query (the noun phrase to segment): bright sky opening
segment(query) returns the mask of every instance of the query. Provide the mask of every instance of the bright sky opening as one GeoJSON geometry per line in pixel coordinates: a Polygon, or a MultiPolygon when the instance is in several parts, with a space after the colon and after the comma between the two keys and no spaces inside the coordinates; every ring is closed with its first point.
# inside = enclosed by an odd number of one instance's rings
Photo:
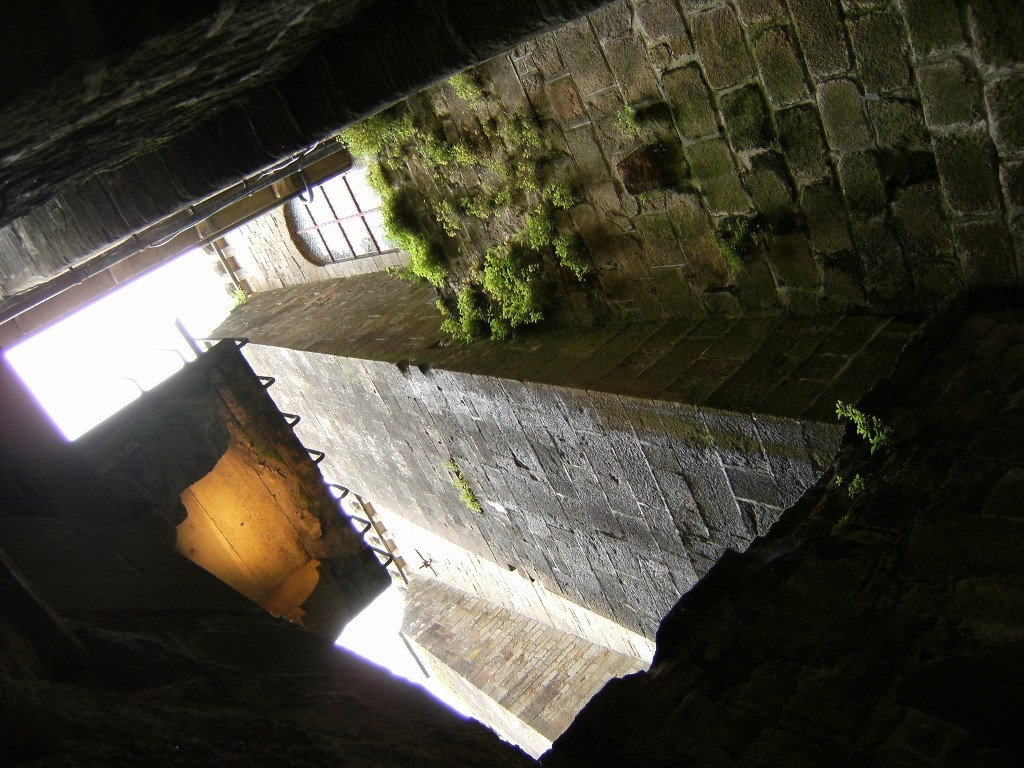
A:
{"type": "MultiPolygon", "coordinates": [[[[3,353],[66,437],[72,441],[140,396],[140,388],[149,390],[182,368],[194,355],[174,324],[178,318],[194,338],[207,337],[229,314],[233,300],[225,288],[225,280],[214,272],[210,256],[199,249],[190,251],[100,299],[3,353]]],[[[402,593],[393,585],[350,623],[336,643],[420,686],[459,712],[462,703],[434,679],[425,676],[399,634],[404,603],[402,593]]]]}

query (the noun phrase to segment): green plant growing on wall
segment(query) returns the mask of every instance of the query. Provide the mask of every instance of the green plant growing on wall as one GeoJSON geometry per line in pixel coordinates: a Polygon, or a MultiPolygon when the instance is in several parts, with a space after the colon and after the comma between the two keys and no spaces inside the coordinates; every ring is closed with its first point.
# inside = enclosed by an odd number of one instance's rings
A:
{"type": "Polygon", "coordinates": [[[573,272],[577,279],[582,281],[592,271],[585,258],[579,236],[565,234],[556,236],[553,242],[555,253],[561,265],[573,272]]]}
{"type": "Polygon", "coordinates": [[[722,228],[718,238],[720,250],[725,260],[730,282],[734,280],[743,268],[743,256],[751,254],[762,244],[767,241],[769,233],[749,218],[740,218],[727,221],[722,228]]]}
{"type": "Polygon", "coordinates": [[[532,260],[521,246],[512,245],[498,247],[488,252],[485,260],[483,274],[483,287],[497,307],[497,316],[506,321],[510,329],[543,320],[543,304],[541,292],[539,264],[532,260]]]}
{"type": "Polygon", "coordinates": [[[458,237],[461,231],[461,225],[459,216],[451,202],[446,199],[442,199],[433,203],[432,205],[435,218],[447,235],[452,238],[458,237]]]}
{"type": "Polygon", "coordinates": [[[233,310],[247,302],[249,297],[244,290],[240,286],[236,286],[232,296],[232,304],[231,309],[233,310]]]}
{"type": "Polygon", "coordinates": [[[617,110],[616,115],[616,125],[625,135],[635,138],[639,136],[640,131],[637,119],[637,114],[635,109],[628,105],[624,105],[617,110]]]}
{"type": "Polygon", "coordinates": [[[847,493],[850,498],[854,498],[862,494],[866,490],[867,486],[866,480],[858,473],[847,483],[841,474],[836,474],[834,478],[834,483],[840,488],[846,487],[847,493]]]}
{"type": "Polygon", "coordinates": [[[456,94],[461,100],[472,106],[482,102],[485,94],[474,76],[468,72],[464,71],[451,76],[448,81],[456,94]]]}
{"type": "Polygon", "coordinates": [[[575,196],[569,186],[563,183],[558,183],[554,182],[547,185],[544,190],[544,197],[556,208],[564,210],[568,210],[577,202],[575,196]]]}
{"type": "Polygon", "coordinates": [[[460,467],[454,460],[450,460],[443,465],[451,474],[454,486],[458,490],[460,497],[470,511],[479,515],[483,515],[483,510],[472,488],[460,467]]]}
{"type": "Polygon", "coordinates": [[[854,424],[857,434],[868,442],[870,446],[870,453],[874,454],[879,448],[890,448],[893,440],[893,430],[878,417],[866,414],[854,406],[837,400],[836,409],[837,418],[850,420],[854,424]]]}

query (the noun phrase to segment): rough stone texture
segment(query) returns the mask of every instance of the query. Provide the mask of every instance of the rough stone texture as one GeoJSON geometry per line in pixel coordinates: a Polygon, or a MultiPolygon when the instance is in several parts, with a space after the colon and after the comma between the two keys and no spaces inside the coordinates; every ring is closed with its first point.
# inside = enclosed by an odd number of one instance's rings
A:
{"type": "MultiPolygon", "coordinates": [[[[563,220],[586,245],[596,275],[581,285],[566,272],[549,275],[558,306],[551,323],[567,325],[784,311],[912,311],[930,306],[960,283],[952,275],[975,279],[960,239],[947,238],[940,261],[915,259],[919,245],[899,237],[885,255],[857,253],[855,261],[871,262],[872,285],[903,286],[884,293],[851,284],[855,273],[820,270],[818,282],[783,283],[764,260],[772,246],[754,248],[739,270],[726,264],[725,217],[749,217],[768,237],[803,238],[813,260],[831,260],[837,244],[809,226],[820,218],[819,196],[796,194],[796,188],[826,186],[841,205],[826,206],[838,229],[857,226],[862,217],[878,217],[900,229],[906,189],[939,178],[939,230],[950,232],[966,217],[1012,209],[1013,184],[1001,185],[1020,161],[1021,141],[1018,95],[1022,71],[1010,33],[1014,23],[993,24],[999,4],[984,0],[966,4],[962,20],[953,3],[808,1],[681,4],[662,0],[621,0],[560,30],[541,35],[480,66],[475,73],[505,112],[535,112],[555,166],[575,169],[579,203],[563,220]],[[665,168],[653,177],[658,187],[630,184],[624,159],[641,147],[656,148],[665,168]],[[667,215],[678,238],[650,223],[667,215]],[[699,220],[707,223],[693,239],[680,232],[699,220]],[[622,121],[626,104],[636,109],[635,128],[622,121]]],[[[82,185],[0,232],[11,285],[27,286],[87,252],[75,244],[85,237],[114,238],[118,222],[152,221],[167,200],[149,184],[141,191],[125,181],[130,168],[186,200],[185,178],[234,159],[243,143],[231,138],[232,127],[251,118],[263,137],[318,129],[317,138],[384,100],[370,95],[386,76],[388,93],[400,95],[413,74],[470,62],[468,55],[425,65],[408,52],[378,73],[366,62],[342,61],[341,47],[324,41],[288,76],[263,73],[277,84],[256,90],[195,139],[196,151],[171,143],[158,153],[136,155],[119,172],[102,174],[103,195],[82,185]],[[208,141],[231,144],[233,153],[210,153],[208,141]]],[[[248,260],[260,289],[400,264],[399,256],[316,269],[273,247],[281,225],[249,224],[236,247],[248,260]]],[[[473,34],[490,41],[502,24],[519,30],[535,22],[510,11],[486,12],[469,4],[448,9],[460,25],[482,17],[488,22],[473,34]]],[[[426,99],[456,133],[471,138],[480,127],[469,108],[460,109],[444,96],[426,99]]],[[[453,44],[427,11],[402,23],[438,37],[447,57],[453,44]]],[[[357,17],[361,23],[387,25],[388,3],[376,3],[357,17]]],[[[1016,255],[1021,240],[1019,218],[1013,213],[1003,221],[1016,255]]],[[[236,14],[223,23],[260,25],[268,19],[236,14]]],[[[545,22],[552,23],[588,4],[567,3],[545,22]]],[[[459,39],[475,53],[482,48],[465,34],[459,39]]],[[[426,198],[439,193],[433,181],[420,191],[426,198]]],[[[470,234],[462,247],[487,248],[470,234]]]]}
{"type": "Polygon", "coordinates": [[[836,399],[853,400],[891,365],[916,326],[878,318],[781,321],[775,317],[622,326],[537,334],[510,342],[438,349],[439,331],[428,332],[432,310],[426,294],[416,314],[407,302],[405,319],[379,323],[360,308],[401,294],[403,286],[376,274],[351,279],[256,295],[218,333],[246,335],[256,368],[279,376],[273,393],[285,411],[319,414],[295,428],[304,441],[331,454],[337,481],[493,562],[512,565],[560,595],[641,634],[649,634],[667,600],[710,567],[723,540],[738,547],[770,521],[772,512],[827,463],[836,399]],[[458,463],[484,507],[483,516],[471,514],[457,497],[445,461],[458,463]],[[805,412],[818,425],[799,438],[805,412]],[[751,441],[743,435],[760,431],[762,423],[774,430],[751,441]],[[828,355],[833,368],[814,364],[819,355],[828,355]],[[322,408],[341,399],[345,409],[322,408]]]}
{"type": "Polygon", "coordinates": [[[646,668],[645,664],[493,604],[434,579],[425,577],[414,579],[407,592],[402,631],[418,648],[429,652],[431,672],[449,681],[470,706],[470,711],[483,722],[504,724],[498,734],[523,747],[537,758],[550,747],[552,741],[568,727],[578,712],[609,679],[622,677],[646,668]]]}
{"type": "Polygon", "coordinates": [[[1022,454],[1014,437],[1022,417],[1020,391],[1024,328],[1019,295],[976,307],[948,342],[951,317],[936,324],[936,334],[905,357],[894,379],[860,407],[884,420],[898,437],[891,450],[869,455],[867,445],[851,432],[837,471],[845,477],[862,476],[867,490],[852,497],[825,480],[743,555],[728,556],[678,604],[659,630],[657,658],[650,672],[608,684],[544,758],[545,766],[732,766],[856,764],[873,765],[1015,765],[1024,755],[1017,714],[1022,708],[1021,641],[1024,636],[1024,575],[1019,554],[1022,454]]]}

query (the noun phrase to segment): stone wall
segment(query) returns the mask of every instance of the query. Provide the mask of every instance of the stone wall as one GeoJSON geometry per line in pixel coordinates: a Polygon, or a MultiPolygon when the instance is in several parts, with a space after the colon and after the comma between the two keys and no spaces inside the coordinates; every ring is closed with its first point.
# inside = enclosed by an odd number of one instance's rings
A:
{"type": "Polygon", "coordinates": [[[315,264],[301,254],[295,244],[281,207],[239,227],[224,236],[226,255],[234,258],[240,269],[238,277],[245,280],[251,290],[259,292],[309,282],[347,277],[373,272],[381,272],[391,267],[403,268],[409,259],[403,252],[397,251],[322,265],[315,264]]]}
{"type": "MultiPolygon", "coordinates": [[[[805,314],[859,306],[890,312],[933,306],[963,288],[1016,284],[1022,240],[1020,166],[1024,144],[1019,104],[1024,72],[1020,8],[997,0],[965,2],[822,0],[812,3],[775,0],[619,0],[559,30],[546,34],[479,68],[479,77],[507,109],[537,114],[545,141],[584,197],[559,224],[579,231],[598,273],[585,287],[563,281],[560,312],[592,317],[602,299],[614,319],[645,320],[712,313],[733,315],[782,308],[805,314]],[[742,269],[727,264],[723,246],[739,216],[769,235],[765,243],[738,248],[742,269]],[[662,179],[638,185],[637,168],[662,179]]],[[[475,118],[442,94],[432,97],[432,107],[472,134],[475,118]]]]}
{"type": "Polygon", "coordinates": [[[506,610],[433,578],[414,578],[406,596],[403,632],[418,648],[428,651],[433,674],[451,679],[477,719],[492,725],[502,735],[537,757],[550,747],[550,742],[565,730],[582,707],[608,681],[647,668],[636,659],[618,654],[525,616],[506,610]],[[504,723],[504,733],[495,723],[504,723]]]}
{"type": "MultiPolygon", "coordinates": [[[[409,5],[402,0],[331,2],[295,0],[285,3],[238,2],[212,10],[189,2],[178,15],[161,10],[111,48],[102,44],[78,61],[71,47],[60,71],[41,81],[29,78],[5,99],[0,118],[0,290],[5,297],[33,286],[175,213],[188,227],[190,206],[232,186],[243,192],[242,181],[330,136],[348,124],[456,70],[495,55],[529,37],[601,5],[597,0],[564,0],[507,7],[504,3],[457,0],[409,5]]],[[[86,4],[80,18],[69,23],[63,9],[50,14],[55,28],[97,38],[124,25],[118,14],[86,4]]],[[[25,29],[4,25],[15,33],[3,56],[14,60],[52,33],[50,18],[20,13],[25,29]]]]}
{"type": "Polygon", "coordinates": [[[867,444],[850,434],[838,470],[848,478],[860,474],[866,489],[854,497],[824,481],[743,555],[730,554],[678,604],[659,630],[657,656],[651,672],[609,685],[586,709],[543,761],[547,767],[586,766],[942,765],[946,766],[1015,765],[1024,757],[1021,730],[1024,617],[1020,500],[1024,455],[1021,449],[1024,324],[1019,295],[979,302],[970,313],[945,326],[954,329],[910,348],[895,376],[861,406],[894,430],[894,446],[870,456],[867,444]]]}

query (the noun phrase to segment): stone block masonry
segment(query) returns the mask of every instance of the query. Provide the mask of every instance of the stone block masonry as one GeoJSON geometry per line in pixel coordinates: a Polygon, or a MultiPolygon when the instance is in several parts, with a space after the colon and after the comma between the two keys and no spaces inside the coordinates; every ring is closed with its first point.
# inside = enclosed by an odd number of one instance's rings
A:
{"type": "Polygon", "coordinates": [[[407,593],[403,630],[408,639],[429,655],[431,671],[447,682],[465,700],[475,717],[496,727],[499,733],[538,758],[569,725],[578,712],[609,680],[642,670],[646,664],[568,634],[536,620],[495,605],[432,578],[420,577],[413,580],[407,593]]]}
{"type": "MultiPolygon", "coordinates": [[[[858,308],[885,312],[930,309],[964,288],[1016,284],[1020,274],[1022,209],[1015,191],[1024,133],[1021,109],[1022,48],[1012,33],[1020,9],[994,0],[955,3],[738,0],[691,3],[668,0],[618,0],[567,28],[520,46],[509,60],[500,56],[477,70],[485,85],[518,79],[523,88],[493,88],[510,111],[520,109],[524,92],[548,142],[576,165],[583,200],[571,217],[593,258],[596,274],[584,290],[596,293],[604,317],[630,321],[787,309],[800,314],[858,308]],[[619,165],[645,146],[671,159],[675,181],[658,190],[632,189],[619,165]],[[743,268],[728,267],[723,257],[729,222],[745,217],[770,237],[742,254],[743,268]],[[1004,235],[986,238],[985,257],[955,234],[968,229],[992,233],[998,227],[1004,235]],[[805,254],[799,281],[773,245],[779,241],[805,254]],[[914,223],[926,220],[933,234],[926,246],[918,242],[914,223]],[[653,259],[630,258],[636,244],[653,259]],[[634,109],[635,125],[620,118],[634,109]],[[706,237],[711,248],[692,247],[706,237]]],[[[571,296],[582,289],[567,280],[564,290],[571,296]]],[[[572,320],[587,321],[586,310],[572,320]]]]}

